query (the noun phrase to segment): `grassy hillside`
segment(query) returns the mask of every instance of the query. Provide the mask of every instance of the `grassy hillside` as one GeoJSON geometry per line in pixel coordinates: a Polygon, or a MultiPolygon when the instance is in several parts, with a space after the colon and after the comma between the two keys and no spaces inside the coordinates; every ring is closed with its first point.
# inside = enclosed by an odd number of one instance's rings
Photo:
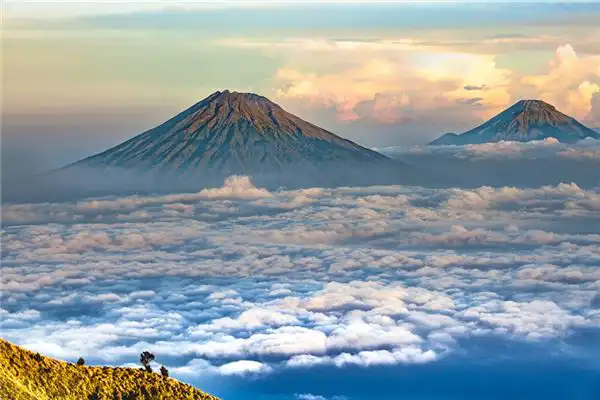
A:
{"type": "Polygon", "coordinates": [[[174,379],[163,377],[159,374],[146,372],[139,369],[125,368],[78,366],[39,355],[0,339],[0,399],[5,400],[141,400],[146,399],[158,400],[195,399],[218,400],[217,398],[174,379]]]}

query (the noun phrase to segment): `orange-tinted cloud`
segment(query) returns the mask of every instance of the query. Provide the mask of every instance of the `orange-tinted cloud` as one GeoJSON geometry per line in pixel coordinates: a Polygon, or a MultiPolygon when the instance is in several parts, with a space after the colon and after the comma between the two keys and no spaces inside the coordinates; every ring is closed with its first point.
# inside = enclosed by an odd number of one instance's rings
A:
{"type": "Polygon", "coordinates": [[[473,54],[436,47],[424,47],[406,40],[398,41],[355,43],[321,42],[319,47],[314,40],[309,42],[295,41],[296,52],[307,52],[305,60],[278,70],[276,95],[278,99],[302,101],[311,106],[335,108],[338,120],[353,121],[364,118],[387,124],[395,124],[410,120],[414,113],[435,113],[442,109],[450,110],[460,107],[474,119],[488,118],[521,98],[540,98],[554,105],[562,111],[584,121],[591,121],[597,113],[592,112],[594,96],[600,93],[600,55],[579,56],[570,44],[559,46],[544,72],[529,75],[504,67],[499,67],[495,55],[473,54]],[[324,70],[320,64],[329,57],[337,60],[333,68],[324,70]],[[319,57],[310,56],[315,51],[318,48],[319,57]]]}
{"type": "Polygon", "coordinates": [[[579,56],[570,44],[565,44],[557,48],[555,55],[550,61],[546,72],[538,75],[526,76],[521,80],[524,84],[533,86],[540,98],[556,106],[562,111],[582,120],[586,120],[592,111],[592,100],[594,95],[600,92],[600,56],[596,55],[579,56]]]}
{"type": "MultiPolygon", "coordinates": [[[[479,107],[472,111],[486,117],[510,104],[511,98],[505,87],[509,80],[511,71],[497,67],[494,56],[456,52],[433,48],[426,48],[405,42],[388,42],[343,44],[335,43],[329,49],[320,48],[318,57],[306,57],[316,63],[304,62],[292,67],[284,67],[278,70],[276,98],[302,100],[314,107],[322,106],[335,108],[338,120],[353,121],[362,118],[368,118],[383,123],[396,123],[409,119],[411,114],[417,111],[434,110],[441,108],[450,108],[465,104],[479,107]],[[344,63],[335,63],[335,68],[321,72],[318,63],[328,57],[335,57],[344,63]],[[478,98],[477,102],[463,102],[467,98],[478,98]]],[[[314,42],[310,40],[308,54],[316,48],[314,42]]],[[[302,52],[302,45],[296,48],[302,52]]]]}

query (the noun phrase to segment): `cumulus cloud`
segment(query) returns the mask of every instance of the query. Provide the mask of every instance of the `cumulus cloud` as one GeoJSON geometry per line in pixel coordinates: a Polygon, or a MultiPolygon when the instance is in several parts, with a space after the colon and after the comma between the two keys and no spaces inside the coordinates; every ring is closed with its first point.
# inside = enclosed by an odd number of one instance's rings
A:
{"type": "Polygon", "coordinates": [[[268,190],[255,187],[248,176],[231,176],[225,180],[224,186],[222,188],[212,189],[205,189],[199,192],[199,197],[212,199],[225,198],[252,199],[263,198],[267,198],[272,196],[268,190]]]}
{"type": "Polygon", "coordinates": [[[600,55],[589,55],[579,56],[571,44],[566,43],[557,48],[554,57],[549,62],[547,71],[537,75],[526,76],[522,80],[524,84],[533,86],[541,99],[555,105],[560,110],[581,120],[588,120],[592,110],[592,97],[600,91],[600,77],[598,70],[600,63],[600,55]]]}
{"type": "Polygon", "coordinates": [[[214,365],[204,359],[193,359],[183,366],[171,368],[170,371],[181,376],[192,376],[200,374],[210,375],[234,376],[243,377],[269,373],[272,369],[269,366],[257,361],[247,360],[242,360],[234,361],[219,365],[214,365]]]}
{"type": "Polygon", "coordinates": [[[478,124],[523,98],[538,98],[553,104],[561,111],[594,126],[600,125],[594,99],[600,95],[600,55],[588,50],[589,42],[562,43],[558,37],[517,35],[500,37],[438,41],[403,37],[356,41],[344,39],[286,38],[279,41],[228,40],[223,44],[277,53],[284,61],[284,65],[276,71],[276,100],[295,109],[322,118],[332,112],[338,120],[347,123],[364,122],[355,129],[377,125],[382,132],[387,124],[408,129],[401,131],[417,143],[418,137],[407,130],[427,126],[432,132],[419,132],[432,138],[438,129],[465,130],[478,124]],[[556,49],[546,68],[532,72],[497,61],[504,55],[506,47],[525,48],[556,49]],[[436,125],[430,115],[446,122],[446,127],[436,125]],[[576,51],[580,45],[581,55],[576,51]]]}
{"type": "Polygon", "coordinates": [[[287,366],[294,368],[304,368],[317,365],[333,365],[339,368],[350,365],[365,367],[383,365],[409,364],[433,362],[437,357],[436,353],[431,350],[424,351],[417,347],[406,347],[404,348],[391,351],[386,350],[366,351],[361,351],[355,354],[343,353],[333,357],[318,357],[307,355],[294,356],[287,362],[287,366]]]}
{"type": "MultiPolygon", "coordinates": [[[[477,104],[482,105],[481,116],[488,115],[492,111],[509,104],[510,98],[503,86],[507,81],[510,72],[497,67],[492,56],[435,50],[405,42],[394,42],[387,43],[358,43],[346,46],[331,45],[329,52],[341,52],[346,63],[345,68],[329,73],[314,73],[308,64],[304,69],[284,67],[277,71],[277,79],[281,86],[276,95],[278,99],[302,100],[313,106],[332,107],[336,110],[337,117],[344,121],[353,121],[363,118],[371,119],[386,124],[395,124],[412,119],[420,112],[443,108],[451,108],[474,91],[478,94],[477,104]]],[[[312,51],[310,47],[299,46],[301,50],[312,51]]]]}
{"type": "Polygon", "coordinates": [[[296,399],[301,400],[325,400],[326,398],[322,396],[318,395],[314,395],[309,393],[304,393],[302,394],[297,394],[295,395],[296,399]]]}
{"type": "Polygon", "coordinates": [[[327,399],[336,400],[347,400],[347,397],[343,396],[339,396],[327,397],[310,393],[299,393],[294,395],[297,400],[329,400],[327,399]]]}
{"type": "Polygon", "coordinates": [[[269,372],[272,369],[260,362],[249,360],[240,360],[221,365],[218,369],[219,373],[226,375],[242,375],[261,373],[269,372]]]}

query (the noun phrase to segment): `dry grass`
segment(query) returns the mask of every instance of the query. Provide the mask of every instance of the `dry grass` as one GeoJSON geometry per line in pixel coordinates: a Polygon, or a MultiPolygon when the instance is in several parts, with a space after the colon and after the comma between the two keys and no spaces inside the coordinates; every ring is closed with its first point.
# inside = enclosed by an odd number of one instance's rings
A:
{"type": "Polygon", "coordinates": [[[139,369],[125,368],[79,366],[39,355],[0,339],[0,400],[140,400],[144,399],[161,400],[194,399],[219,400],[217,398],[171,378],[166,378],[156,373],[149,373],[139,369]]]}

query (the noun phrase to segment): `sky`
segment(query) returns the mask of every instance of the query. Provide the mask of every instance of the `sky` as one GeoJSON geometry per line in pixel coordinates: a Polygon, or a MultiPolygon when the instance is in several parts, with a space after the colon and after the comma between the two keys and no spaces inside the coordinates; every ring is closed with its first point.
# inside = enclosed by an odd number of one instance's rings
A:
{"type": "Polygon", "coordinates": [[[541,98],[592,127],[600,128],[600,5],[589,3],[317,3],[77,2],[9,2],[5,3],[2,38],[2,171],[3,179],[58,167],[109,147],[154,126],[217,90],[252,91],[266,96],[294,114],[411,165],[399,171],[421,180],[417,186],[391,184],[359,187],[265,188],[248,176],[231,176],[215,187],[140,193],[122,192],[121,181],[108,173],[101,179],[62,175],[37,187],[25,178],[15,183],[55,201],[35,202],[27,197],[5,201],[1,209],[2,245],[0,256],[0,337],[45,355],[72,362],[83,356],[87,365],[135,366],[143,350],[156,354],[155,369],[164,364],[172,376],[228,400],[519,399],[599,399],[600,390],[600,140],[587,139],[571,145],[551,138],[527,143],[505,142],[458,146],[421,146],[445,132],[467,130],[522,98],[541,98]],[[448,187],[427,186],[424,177],[437,170],[455,178],[448,187]],[[112,193],[90,198],[84,187],[100,188],[111,183],[112,193]],[[69,184],[83,190],[51,197],[69,184]]]}
{"type": "Polygon", "coordinates": [[[170,2],[8,2],[4,10],[2,66],[3,78],[3,169],[17,175],[54,168],[104,149],[156,125],[217,90],[226,89],[261,93],[298,116],[368,147],[424,144],[444,133],[468,130],[522,98],[540,98],[591,127],[600,127],[600,5],[592,3],[487,3],[330,3],[230,2],[226,3],[170,2]]]}

